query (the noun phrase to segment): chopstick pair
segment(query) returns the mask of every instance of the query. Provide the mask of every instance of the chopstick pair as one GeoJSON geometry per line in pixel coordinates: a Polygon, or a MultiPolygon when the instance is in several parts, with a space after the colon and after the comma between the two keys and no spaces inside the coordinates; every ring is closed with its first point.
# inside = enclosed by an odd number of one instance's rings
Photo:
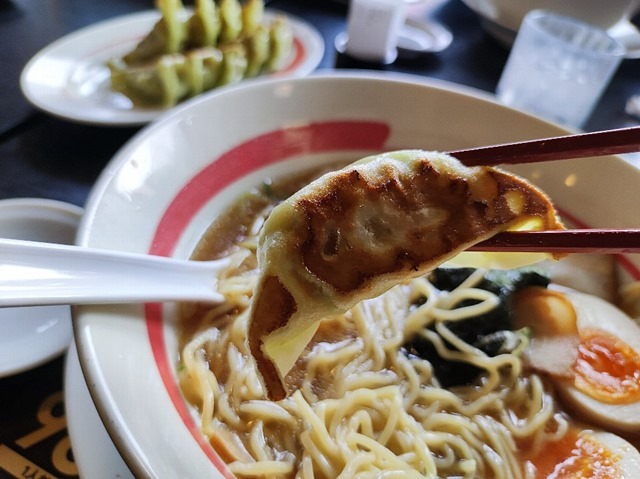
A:
{"type": "Polygon", "coordinates": [[[640,151],[640,127],[629,127],[626,128],[540,139],[452,151],[448,153],[467,166],[491,166],[529,163],[620,154],[636,152],[640,151]]]}
{"type": "MultiPolygon", "coordinates": [[[[468,166],[492,166],[529,163],[629,153],[640,151],[640,127],[626,128],[543,139],[453,151],[448,153],[468,166]]],[[[574,229],[572,230],[505,232],[496,235],[490,239],[474,245],[470,250],[479,251],[570,253],[623,254],[640,253],[640,229],[574,229]]]]}

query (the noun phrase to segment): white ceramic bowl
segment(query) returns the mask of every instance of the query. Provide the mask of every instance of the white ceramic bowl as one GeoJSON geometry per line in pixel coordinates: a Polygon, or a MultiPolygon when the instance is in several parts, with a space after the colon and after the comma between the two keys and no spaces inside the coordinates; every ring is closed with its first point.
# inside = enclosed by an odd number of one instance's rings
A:
{"type": "MultiPolygon", "coordinates": [[[[411,147],[444,150],[564,134],[560,127],[502,106],[485,94],[450,84],[382,73],[343,72],[296,79],[254,81],[228,91],[214,92],[179,107],[139,133],[110,162],[89,198],[79,235],[80,245],[187,258],[211,221],[243,191],[267,178],[340,158],[356,158],[379,150],[411,147]]],[[[231,477],[202,435],[174,380],[177,350],[174,305],[140,305],[80,307],[76,313],[75,332],[80,359],[88,385],[109,433],[136,477],[231,477]]],[[[610,157],[525,166],[516,169],[544,187],[567,213],[587,225],[640,227],[640,218],[634,212],[640,202],[640,173],[620,159],[610,157]]],[[[629,274],[640,278],[637,258],[629,258],[625,264],[629,274]]]]}
{"type": "Polygon", "coordinates": [[[640,9],[640,2],[636,0],[561,0],[462,0],[465,4],[480,16],[487,31],[505,44],[511,44],[524,16],[530,11],[538,9],[548,10],[584,21],[608,31],[608,33],[627,49],[627,57],[634,58],[640,57],[640,30],[629,20],[640,9]]]}
{"type": "MultiPolygon", "coordinates": [[[[21,308],[0,308],[0,377],[12,375],[39,365],[64,352],[72,339],[71,311],[68,305],[21,308]]],[[[67,244],[73,244],[83,210],[77,206],[54,200],[35,198],[17,198],[0,200],[0,237],[4,238],[67,244]]]]}

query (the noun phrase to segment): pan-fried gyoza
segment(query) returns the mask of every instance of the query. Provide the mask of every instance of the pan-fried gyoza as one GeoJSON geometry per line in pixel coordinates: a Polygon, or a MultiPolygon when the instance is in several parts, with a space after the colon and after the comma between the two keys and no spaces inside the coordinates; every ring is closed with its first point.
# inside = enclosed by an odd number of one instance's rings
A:
{"type": "Polygon", "coordinates": [[[134,104],[144,106],[168,107],[206,91],[265,73],[271,73],[283,68],[293,49],[293,37],[290,24],[282,14],[270,19],[265,18],[263,0],[248,0],[242,4],[237,0],[197,0],[193,13],[187,15],[181,0],[158,0],[158,7],[163,14],[153,28],[138,44],[135,48],[120,58],[111,59],[108,64],[112,89],[127,96],[134,104]]]}
{"type": "Polygon", "coordinates": [[[476,243],[506,229],[557,229],[562,227],[547,196],[529,183],[509,173],[490,167],[465,167],[455,159],[442,153],[409,150],[368,157],[341,170],[324,175],[276,207],[265,222],[258,249],[258,260],[261,272],[252,305],[249,323],[249,345],[270,398],[280,399],[287,395],[283,380],[315,332],[321,319],[346,311],[362,300],[378,296],[399,283],[424,274],[476,243]]]}

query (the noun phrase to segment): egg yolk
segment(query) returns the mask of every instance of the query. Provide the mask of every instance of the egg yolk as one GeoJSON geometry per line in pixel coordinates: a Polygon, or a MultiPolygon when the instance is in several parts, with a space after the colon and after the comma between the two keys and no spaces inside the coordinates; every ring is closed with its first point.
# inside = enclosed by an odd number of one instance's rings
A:
{"type": "Polygon", "coordinates": [[[581,331],[578,358],[574,365],[574,384],[577,389],[591,397],[605,403],[614,404],[626,404],[640,400],[640,355],[632,348],[617,337],[600,330],[581,331]]]}
{"type": "Polygon", "coordinates": [[[617,466],[619,457],[594,439],[590,434],[579,434],[575,429],[571,429],[560,441],[547,443],[535,456],[526,459],[536,467],[535,479],[610,479],[621,478],[622,474],[617,466]]]}

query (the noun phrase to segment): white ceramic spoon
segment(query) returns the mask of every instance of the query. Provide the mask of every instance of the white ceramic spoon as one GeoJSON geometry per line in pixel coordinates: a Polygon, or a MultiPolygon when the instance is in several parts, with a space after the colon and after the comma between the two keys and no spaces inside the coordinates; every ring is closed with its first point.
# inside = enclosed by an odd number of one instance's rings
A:
{"type": "Polygon", "coordinates": [[[178,300],[193,301],[222,302],[223,297],[217,290],[217,272],[228,264],[228,260],[204,261],[189,261],[149,255],[18,240],[0,239],[0,307],[64,304],[87,304],[174,301],[178,300]]]}

